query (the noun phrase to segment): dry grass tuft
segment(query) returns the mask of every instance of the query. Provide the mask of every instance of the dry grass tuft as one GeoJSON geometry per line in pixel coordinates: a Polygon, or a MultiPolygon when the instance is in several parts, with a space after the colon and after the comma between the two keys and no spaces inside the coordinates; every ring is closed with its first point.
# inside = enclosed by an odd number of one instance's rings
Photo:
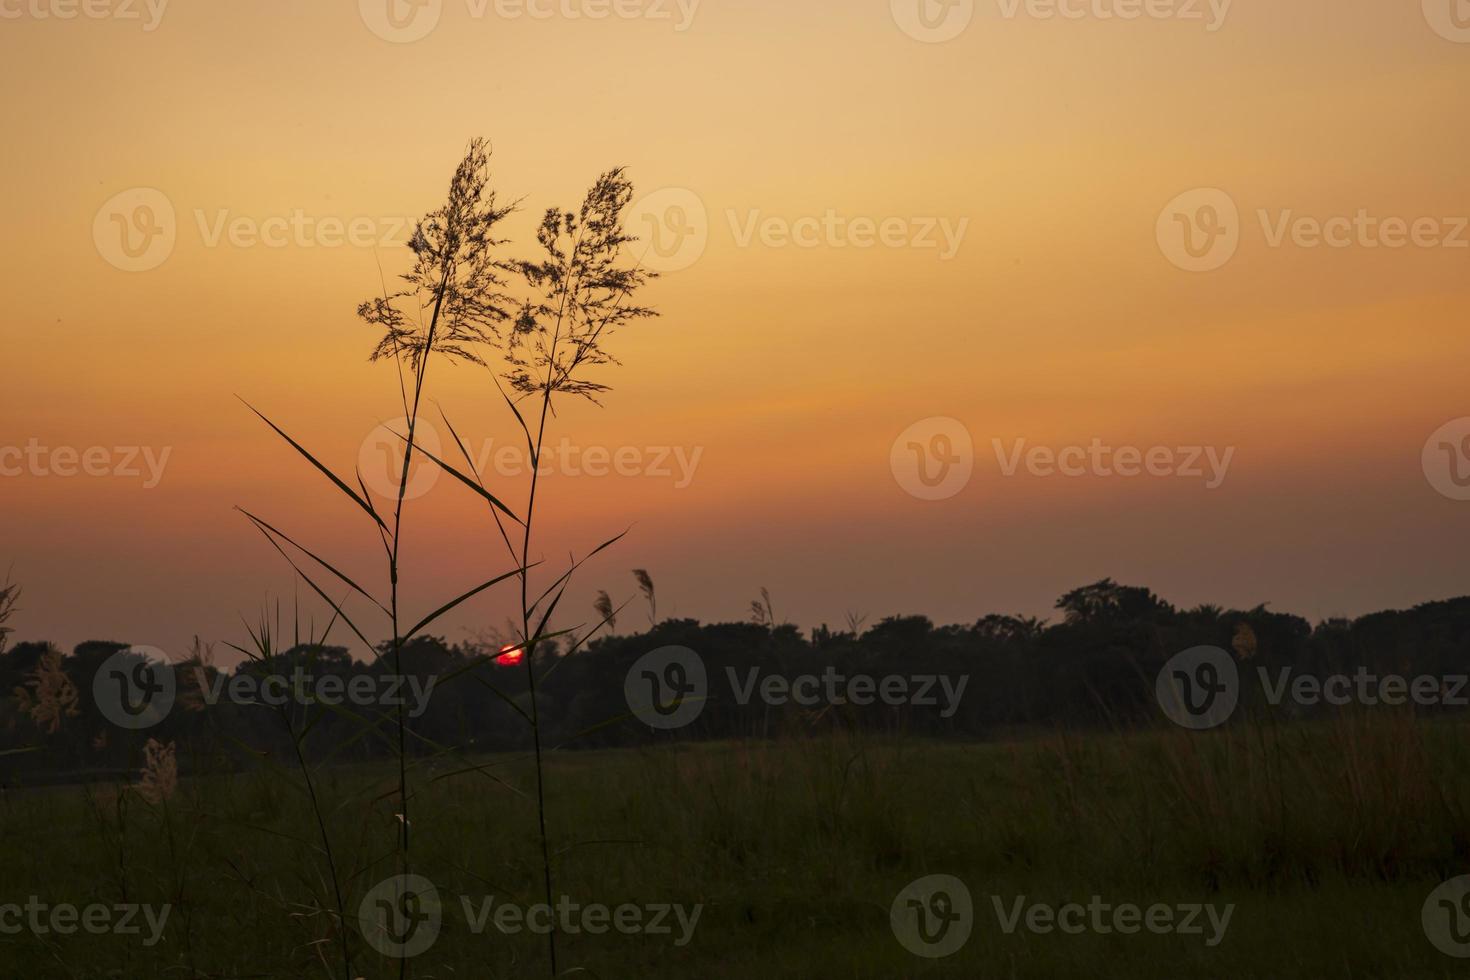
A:
{"type": "Polygon", "coordinates": [[[15,697],[21,711],[29,715],[33,722],[49,734],[55,734],[61,730],[64,717],[75,717],[79,714],[77,689],[64,670],[62,652],[54,647],[48,647],[26,685],[15,688],[15,697]]]}
{"type": "Polygon", "coordinates": [[[172,742],[165,745],[150,738],[144,748],[145,762],[140,780],[133,788],[147,802],[157,805],[165,802],[172,798],[177,788],[178,775],[175,746],[172,742]]]}

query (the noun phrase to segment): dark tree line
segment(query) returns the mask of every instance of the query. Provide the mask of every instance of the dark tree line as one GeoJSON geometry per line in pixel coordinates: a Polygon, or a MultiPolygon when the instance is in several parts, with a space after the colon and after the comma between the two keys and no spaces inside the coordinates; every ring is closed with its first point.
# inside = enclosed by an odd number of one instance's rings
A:
{"type": "MultiPolygon", "coordinates": [[[[567,749],[624,746],[671,740],[793,736],[842,728],[940,737],[987,738],[1038,728],[1109,729],[1161,723],[1153,680],[1168,658],[1192,646],[1213,645],[1230,652],[1244,679],[1241,697],[1246,712],[1265,710],[1256,674],[1290,668],[1294,676],[1360,672],[1446,678],[1470,672],[1470,596],[1314,625],[1302,617],[1257,609],[1175,608],[1148,590],[1104,581],[1064,594],[1054,621],[991,614],[971,624],[937,626],[923,616],[890,617],[865,630],[814,628],[808,635],[767,615],[745,623],[702,624],[688,619],[663,620],[642,634],[605,636],[565,657],[549,642],[537,651],[536,669],[546,744],[567,749]],[[631,714],[623,686],[631,667],[646,653],[673,644],[697,652],[709,678],[707,697],[696,719],[677,731],[656,731],[631,714]],[[946,704],[939,682],[926,689],[939,703],[866,704],[773,702],[755,693],[743,705],[735,694],[752,679],[836,676],[844,680],[859,676],[945,679],[952,691],[965,684],[957,704],[946,704]]],[[[288,704],[283,708],[202,698],[201,686],[226,685],[235,675],[293,674],[375,679],[387,691],[388,658],[365,664],[336,646],[300,645],[265,661],[220,671],[203,655],[172,666],[179,695],[165,720],[145,731],[129,733],[110,723],[94,702],[91,683],[101,664],[127,644],[83,642],[67,656],[46,643],[20,642],[0,653],[0,690],[14,693],[0,701],[0,770],[9,785],[130,769],[148,738],[176,743],[184,769],[230,770],[290,751],[289,725],[311,727],[306,743],[316,760],[364,761],[391,755],[387,720],[392,708],[288,704]]],[[[500,649],[421,636],[402,647],[403,672],[434,686],[422,712],[408,721],[414,754],[446,756],[528,748],[526,670],[495,662],[500,649]]],[[[1286,719],[1332,709],[1296,706],[1283,709],[1286,719]]]]}

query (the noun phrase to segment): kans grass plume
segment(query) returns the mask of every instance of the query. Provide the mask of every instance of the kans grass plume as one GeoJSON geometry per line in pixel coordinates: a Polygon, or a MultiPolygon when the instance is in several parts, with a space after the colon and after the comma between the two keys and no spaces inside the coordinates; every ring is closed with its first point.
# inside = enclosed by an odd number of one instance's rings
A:
{"type": "Polygon", "coordinates": [[[609,594],[604,590],[599,590],[593,604],[594,609],[610,629],[615,628],[616,622],[616,612],[609,594]]]}
{"type": "Polygon", "coordinates": [[[1255,633],[1248,623],[1242,622],[1237,624],[1232,641],[1233,648],[1242,661],[1254,658],[1258,648],[1258,641],[1255,633]]]}
{"type": "Polygon", "coordinates": [[[649,605],[649,617],[651,626],[656,625],[656,600],[654,583],[647,569],[633,569],[632,573],[637,581],[639,588],[649,605]]]}
{"type": "MultiPolygon", "coordinates": [[[[510,319],[504,279],[517,266],[497,256],[495,226],[515,208],[500,205],[489,185],[489,144],[473,139],[452,176],[445,204],[419,221],[408,245],[415,258],[409,271],[400,277],[405,286],[359,304],[358,317],[382,333],[370,357],[393,362],[404,423],[402,455],[388,475],[395,489],[380,510],[360,471],[345,480],[259,411],[255,412],[371,520],[382,548],[387,595],[362,584],[282,530],[247,511],[242,511],[320,599],[332,607],[332,624],[341,623],[397,676],[403,676],[402,648],[444,614],[524,569],[503,572],[458,596],[408,627],[402,613],[400,565],[408,476],[418,455],[445,465],[418,444],[417,429],[431,355],[483,364],[474,346],[495,341],[499,324],[510,319]],[[356,620],[363,613],[344,605],[354,595],[368,602],[367,615],[381,615],[377,629],[386,628],[390,637],[383,652],[356,620]],[[340,600],[332,597],[318,580],[325,573],[348,590],[340,600]]],[[[399,874],[409,874],[411,848],[409,739],[404,704],[393,705],[389,736],[397,759],[396,860],[399,874]]],[[[326,823],[317,809],[322,848],[335,891],[336,915],[345,917],[345,899],[325,831],[326,823]]],[[[314,809],[319,805],[301,746],[306,730],[290,730],[314,809]]],[[[352,975],[350,945],[343,930],[339,934],[346,975],[352,975]]],[[[481,486],[480,494],[514,521],[521,521],[481,486]]],[[[399,977],[407,976],[407,959],[399,963],[399,977]]]]}
{"type": "MultiPolygon", "coordinates": [[[[517,207],[500,204],[489,184],[489,145],[476,138],[455,171],[445,205],[419,222],[408,244],[414,260],[401,289],[361,303],[357,315],[380,334],[370,358],[396,365],[405,431],[398,434],[405,448],[392,476],[398,488],[390,507],[380,513],[360,472],[352,483],[340,477],[262,414],[265,421],[373,521],[385,555],[389,594],[382,598],[274,526],[246,511],[246,515],[341,622],[377,656],[380,652],[341,601],[331,598],[297,556],[384,614],[390,633],[386,659],[400,675],[403,646],[442,616],[508,577],[520,580],[520,636],[529,690],[529,718],[535,754],[539,841],[546,902],[553,902],[551,856],[547,836],[542,737],[537,692],[538,652],[553,660],[556,645],[550,622],[577,567],[621,538],[619,533],[573,563],[538,596],[530,587],[537,491],[547,420],[555,415],[554,396],[573,395],[596,401],[609,387],[585,370],[617,363],[604,343],[622,325],[656,315],[632,301],[635,293],[656,275],[628,258],[622,213],[633,197],[633,187],[621,168],[603,172],[576,210],[546,209],[537,231],[540,258],[519,261],[500,257],[496,225],[517,207]],[[405,630],[400,614],[399,557],[408,474],[416,456],[426,457],[484,499],[515,568],[474,587],[405,630]],[[500,395],[524,433],[532,462],[524,508],[519,515],[486,487],[447,416],[443,419],[469,469],[463,473],[417,444],[416,433],[428,364],[435,357],[487,366],[480,347],[500,347],[506,367],[490,371],[500,395]],[[515,279],[526,287],[516,300],[506,290],[515,279]]],[[[408,874],[411,836],[408,744],[403,706],[395,706],[397,762],[398,870],[408,874]]],[[[558,976],[555,929],[547,936],[551,974],[558,976]]],[[[652,580],[640,571],[640,582],[652,607],[652,580]]],[[[323,847],[335,883],[335,871],[323,825],[323,847]]],[[[350,949],[343,938],[344,969],[352,976],[350,949]]],[[[571,655],[597,631],[592,629],[565,653],[571,655]]],[[[346,915],[339,888],[336,912],[346,915]]],[[[407,976],[407,959],[399,963],[399,977],[407,976]]]]}
{"type": "Polygon", "coordinates": [[[139,796],[151,804],[159,805],[172,798],[177,788],[178,778],[175,745],[171,742],[165,745],[150,737],[144,748],[144,764],[140,780],[134,787],[139,796]]]}
{"type": "MultiPolygon", "coordinates": [[[[595,403],[609,388],[600,377],[588,377],[587,371],[618,363],[606,347],[607,339],[622,326],[657,314],[633,301],[636,293],[657,274],[643,269],[624,247],[636,240],[624,232],[623,213],[633,197],[633,187],[622,167],[602,172],[575,211],[552,207],[544,211],[536,236],[542,254],[537,259],[505,262],[489,258],[490,246],[501,244],[487,234],[475,236],[453,260],[452,266],[470,269],[476,286],[461,295],[433,295],[436,318],[442,302],[451,321],[462,313],[458,334],[436,343],[432,326],[426,336],[407,326],[409,317],[390,311],[393,303],[365,307],[364,318],[386,329],[375,356],[407,347],[412,351],[435,352],[483,363],[467,346],[481,342],[503,349],[505,368],[491,372],[501,397],[525,436],[531,462],[524,506],[518,515],[486,489],[452,423],[443,418],[469,471],[463,474],[443,461],[429,457],[463,485],[484,497],[511,560],[519,566],[520,603],[519,644],[524,650],[536,775],[536,800],[545,900],[553,902],[551,855],[547,832],[542,736],[537,688],[539,661],[556,659],[551,620],[577,567],[624,536],[619,533],[574,562],[538,594],[530,587],[535,520],[543,445],[558,396],[577,396],[595,403]],[[499,329],[505,304],[503,272],[513,272],[527,288],[504,335],[499,329]]],[[[558,976],[555,928],[547,936],[551,976],[558,976]]],[[[570,645],[562,656],[569,656],[596,633],[601,624],[570,645]]],[[[477,173],[483,169],[471,158],[483,144],[476,140],[464,166],[477,173]]],[[[424,256],[416,236],[414,249],[422,263],[424,256]]],[[[652,582],[644,575],[650,599],[652,582]]]]}
{"type": "Polygon", "coordinates": [[[20,711],[28,715],[38,727],[50,734],[60,732],[65,717],[77,717],[79,713],[77,689],[64,669],[62,651],[49,645],[30,675],[27,685],[15,688],[15,697],[20,711]]]}

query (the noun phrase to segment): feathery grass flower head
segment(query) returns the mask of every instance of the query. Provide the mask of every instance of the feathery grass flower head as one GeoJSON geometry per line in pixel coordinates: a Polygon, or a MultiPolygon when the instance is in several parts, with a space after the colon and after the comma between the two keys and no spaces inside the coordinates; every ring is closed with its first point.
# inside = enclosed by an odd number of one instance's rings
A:
{"type": "Polygon", "coordinates": [[[606,623],[609,628],[614,628],[616,624],[615,610],[609,594],[604,590],[599,590],[593,605],[596,612],[606,623]]]}
{"type": "Polygon", "coordinates": [[[1258,648],[1258,643],[1256,635],[1248,623],[1242,622],[1237,624],[1232,643],[1233,648],[1241,660],[1248,660],[1254,657],[1258,648]]]}
{"type": "Polygon", "coordinates": [[[15,697],[20,710],[28,715],[38,727],[50,734],[55,734],[61,730],[64,718],[79,716],[78,691],[63,667],[63,653],[58,649],[49,645],[29,677],[28,685],[15,688],[15,697]]]}
{"type": "Polygon", "coordinates": [[[640,568],[631,570],[649,606],[649,617],[651,625],[656,625],[656,599],[654,583],[648,571],[640,568]]]}
{"type": "Polygon", "coordinates": [[[603,340],[619,327],[636,320],[657,315],[655,310],[632,303],[633,294],[658,274],[625,262],[624,245],[637,240],[623,229],[623,213],[633,195],[633,186],[622,167],[601,174],[576,212],[550,208],[545,212],[536,237],[546,256],[540,261],[522,261],[517,267],[538,297],[526,303],[517,316],[506,352],[510,368],[505,375],[512,388],[524,394],[574,393],[595,402],[597,395],[608,390],[606,385],[575,376],[585,367],[619,363],[604,349],[603,340]]]}
{"type": "Polygon", "coordinates": [[[361,303],[357,316],[385,332],[370,358],[374,361],[406,355],[415,372],[431,351],[483,365],[473,345],[497,343],[500,324],[509,319],[503,274],[513,270],[513,264],[495,257],[496,249],[507,240],[495,237],[494,227],[515,210],[515,204],[501,205],[489,183],[489,147],[484,139],[473,139],[452,178],[446,203],[419,221],[408,245],[416,257],[412,270],[401,277],[409,288],[361,303]]]}
{"type": "Polygon", "coordinates": [[[144,748],[144,765],[140,780],[133,788],[147,802],[157,805],[171,799],[177,788],[178,776],[175,747],[172,742],[165,745],[150,737],[144,748]]]}

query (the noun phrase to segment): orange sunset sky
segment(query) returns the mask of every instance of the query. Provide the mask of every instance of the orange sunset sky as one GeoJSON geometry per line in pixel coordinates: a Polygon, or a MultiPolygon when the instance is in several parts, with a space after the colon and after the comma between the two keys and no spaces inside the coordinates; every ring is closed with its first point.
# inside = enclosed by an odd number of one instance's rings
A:
{"type": "MultiPolygon", "coordinates": [[[[560,626],[587,620],[595,589],[632,596],[634,566],[653,573],[661,615],[740,620],[763,585],[780,616],[805,628],[856,613],[970,621],[988,612],[1046,613],[1061,592],[1105,576],[1150,587],[1175,604],[1271,605],[1318,619],[1470,593],[1470,506],[1424,458],[1426,439],[1469,411],[1470,211],[1470,33],[1431,0],[1235,0],[1216,24],[1207,2],[1177,0],[1204,17],[1100,17],[1129,0],[1076,0],[1068,18],[998,0],[926,7],[931,17],[969,18],[950,40],[925,39],[901,0],[621,0],[633,16],[592,17],[599,0],[556,0],[546,17],[459,0],[401,6],[390,21],[378,0],[128,2],[64,0],[0,0],[5,382],[0,388],[0,446],[45,454],[0,456],[0,561],[24,587],[17,639],[115,639],[180,651],[192,635],[238,642],[265,598],[292,596],[290,569],[232,507],[245,506],[377,586],[382,556],[368,522],[235,399],[244,397],[345,474],[378,422],[399,416],[392,368],[367,362],[376,337],[353,310],[407,265],[401,219],[436,207],[470,136],[492,139],[495,188],[523,201],[506,254],[531,256],[540,209],[574,205],[599,171],[621,164],[661,208],[635,213],[632,231],[687,229],[695,243],[643,297],[663,314],[614,336],[605,408],[566,402],[551,431],[580,448],[668,450],[672,474],[549,477],[539,551],[551,566],[631,525],[633,533],[581,572],[560,626]],[[1070,446],[1234,448],[1224,479],[1006,473],[991,440],[1060,450],[1070,446]],[[950,496],[926,501],[906,491],[894,440],[931,418],[958,419],[973,440],[972,477],[950,496]],[[1238,250],[1215,269],[1187,272],[1167,238],[1173,200],[1199,221],[1195,188],[1218,188],[1237,207],[1238,250]],[[135,217],[138,187],[172,209],[171,247],[154,268],[131,272],[119,237],[135,217]],[[1278,228],[1357,214],[1421,225],[1419,239],[1392,247],[1356,227],[1338,246],[1278,228]],[[162,473],[63,476],[66,449],[148,447],[162,473]],[[311,226],[267,245],[231,232],[298,216],[311,226]],[[929,224],[964,232],[952,254],[912,241],[929,224]],[[372,232],[356,244],[335,242],[330,228],[355,221],[372,232]],[[792,245],[779,232],[806,217],[817,238],[792,245]],[[681,486],[673,448],[698,464],[681,486]]],[[[407,609],[424,611],[509,565],[482,505],[446,478],[408,506],[404,559],[407,609]]],[[[483,369],[434,363],[428,393],[475,446],[515,445],[514,428],[483,369]]],[[[510,591],[470,603],[441,630],[454,640],[511,612],[510,591]]],[[[486,480],[519,503],[524,486],[492,471],[486,480]]],[[[636,602],[619,628],[647,622],[636,602]]]]}

